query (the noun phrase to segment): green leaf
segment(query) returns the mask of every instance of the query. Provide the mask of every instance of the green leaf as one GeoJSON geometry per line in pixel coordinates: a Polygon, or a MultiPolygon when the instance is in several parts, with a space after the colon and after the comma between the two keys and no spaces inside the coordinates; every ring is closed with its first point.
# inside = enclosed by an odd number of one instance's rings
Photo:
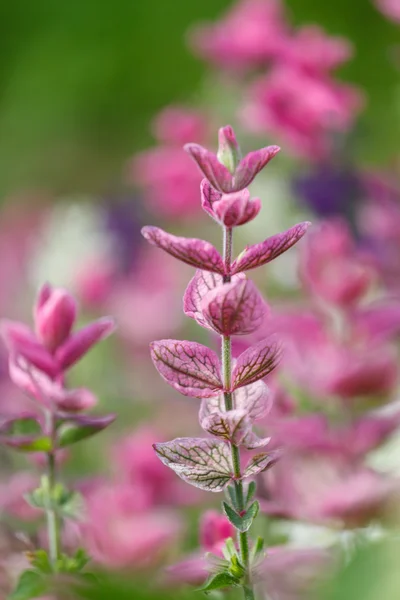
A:
{"type": "Polygon", "coordinates": [[[258,513],[259,509],[259,505],[256,500],[248,509],[243,515],[240,515],[236,512],[227,503],[223,502],[223,509],[228,519],[236,529],[237,529],[241,532],[246,532],[251,526],[254,520],[258,513]]]}
{"type": "Polygon", "coordinates": [[[47,590],[47,586],[46,581],[42,574],[32,570],[27,570],[21,574],[15,590],[8,596],[8,600],[29,600],[45,594],[47,590]]]}
{"type": "Polygon", "coordinates": [[[256,483],[255,481],[251,481],[248,486],[247,491],[245,503],[245,506],[248,507],[255,494],[256,490],[256,483]]]}
{"type": "Polygon", "coordinates": [[[232,505],[235,509],[237,512],[239,509],[237,503],[237,498],[236,489],[234,486],[230,485],[226,488],[226,495],[228,500],[230,500],[232,505]]]}
{"type": "Polygon", "coordinates": [[[251,554],[251,560],[253,560],[257,558],[262,554],[264,553],[265,545],[264,539],[262,537],[258,537],[252,549],[251,554]]]}
{"type": "Polygon", "coordinates": [[[51,450],[52,446],[51,439],[43,434],[41,426],[37,418],[33,416],[26,416],[18,418],[12,418],[3,422],[0,427],[0,443],[19,451],[26,452],[47,452],[51,450]]]}
{"type": "Polygon", "coordinates": [[[231,562],[230,566],[229,571],[232,575],[238,579],[241,579],[245,573],[245,569],[239,560],[237,554],[236,554],[231,557],[231,562]]]}
{"type": "Polygon", "coordinates": [[[83,415],[72,417],[70,417],[62,422],[58,428],[58,447],[63,448],[92,436],[100,432],[114,421],[115,417],[114,415],[108,415],[100,417],[95,417],[83,415]]]}
{"type": "Polygon", "coordinates": [[[232,557],[236,555],[237,554],[237,550],[236,549],[235,544],[232,538],[227,538],[223,547],[222,550],[224,557],[227,561],[230,561],[232,557]]]}
{"type": "Polygon", "coordinates": [[[226,588],[238,585],[240,582],[237,578],[228,572],[221,572],[209,578],[206,582],[198,591],[209,592],[214,590],[226,588]]]}
{"type": "Polygon", "coordinates": [[[27,554],[28,559],[34,569],[40,573],[45,574],[51,574],[53,571],[53,569],[47,553],[44,549],[39,549],[27,554]]]}

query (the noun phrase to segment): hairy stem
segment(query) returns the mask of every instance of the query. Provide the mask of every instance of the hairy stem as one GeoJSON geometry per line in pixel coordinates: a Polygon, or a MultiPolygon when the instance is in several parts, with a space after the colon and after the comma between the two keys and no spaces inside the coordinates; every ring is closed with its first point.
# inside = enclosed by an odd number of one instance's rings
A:
{"type": "MultiPolygon", "coordinates": [[[[57,473],[56,472],[56,461],[54,451],[52,451],[47,453],[47,464],[48,486],[49,493],[48,506],[46,512],[49,548],[49,554],[50,560],[54,568],[55,568],[61,553],[60,526],[59,518],[56,512],[52,507],[53,503],[53,493],[56,482],[57,473]]],[[[54,415],[49,412],[48,419],[48,423],[49,435],[54,443],[55,433],[55,422],[54,415]]]]}
{"type": "MultiPolygon", "coordinates": [[[[254,600],[254,593],[250,582],[249,573],[249,542],[247,532],[238,532],[238,539],[242,564],[246,570],[246,576],[247,580],[244,588],[244,596],[245,600],[254,600]]],[[[230,444],[231,448],[233,468],[234,468],[236,498],[239,511],[243,511],[245,508],[243,485],[241,479],[240,450],[238,446],[230,444]]],[[[222,336],[222,372],[224,389],[229,390],[231,386],[232,354],[230,336],[222,336]]],[[[231,282],[231,277],[230,273],[231,269],[233,241],[233,232],[231,228],[224,227],[223,242],[223,257],[226,273],[223,278],[224,283],[231,282]]],[[[224,391],[224,397],[225,411],[232,410],[233,404],[232,393],[229,391],[224,391]]]]}

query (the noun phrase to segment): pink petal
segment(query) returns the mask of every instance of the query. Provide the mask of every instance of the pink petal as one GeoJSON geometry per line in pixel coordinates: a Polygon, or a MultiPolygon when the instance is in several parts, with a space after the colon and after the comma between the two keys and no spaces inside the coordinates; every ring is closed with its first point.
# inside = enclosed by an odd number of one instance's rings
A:
{"type": "Polygon", "coordinates": [[[154,448],[161,461],[172,469],[185,481],[195,486],[205,490],[216,492],[222,491],[229,483],[233,476],[233,468],[231,460],[231,453],[228,444],[211,439],[195,438],[178,438],[170,442],[154,444],[154,448]]]}
{"type": "Polygon", "coordinates": [[[245,279],[241,279],[230,283],[219,286],[207,293],[201,304],[203,316],[207,323],[218,333],[222,335],[243,335],[251,333],[257,329],[263,322],[266,311],[266,304],[252,281],[245,279]]]}
{"type": "Polygon", "coordinates": [[[208,397],[213,395],[222,388],[219,359],[215,353],[207,347],[195,342],[172,340],[160,340],[150,344],[152,359],[161,376],[173,387],[184,395],[202,398],[208,397]]]}
{"type": "Polygon", "coordinates": [[[188,238],[175,236],[166,232],[159,228],[151,226],[147,226],[142,229],[142,236],[153,245],[157,246],[176,258],[196,268],[223,274],[224,272],[224,265],[221,256],[213,245],[206,241],[194,238],[188,238]]]}
{"type": "Polygon", "coordinates": [[[259,198],[250,198],[249,190],[245,189],[241,191],[229,194],[224,194],[219,201],[215,202],[213,207],[215,218],[217,218],[219,222],[227,227],[236,227],[247,223],[255,218],[261,210],[261,202],[259,198]]]}
{"type": "Polygon", "coordinates": [[[210,290],[223,283],[223,279],[221,275],[207,271],[197,270],[194,276],[189,283],[183,298],[183,310],[186,315],[196,320],[198,324],[209,329],[211,328],[204,318],[201,309],[201,304],[204,297],[210,290]]]}
{"type": "Polygon", "coordinates": [[[268,453],[263,453],[255,456],[250,460],[245,469],[243,474],[243,478],[254,476],[268,469],[274,465],[278,461],[281,456],[281,452],[279,450],[275,450],[268,453]]]}
{"type": "Polygon", "coordinates": [[[222,542],[231,537],[234,537],[235,529],[225,516],[214,510],[208,510],[201,516],[200,529],[200,543],[203,548],[208,551],[212,551],[222,542]]]}
{"type": "Polygon", "coordinates": [[[221,198],[222,194],[215,189],[208,181],[207,179],[203,179],[200,186],[201,200],[202,207],[212,218],[216,218],[213,211],[213,204],[221,198]]]}
{"type": "Polygon", "coordinates": [[[52,352],[65,341],[70,333],[76,318],[77,307],[75,299],[67,291],[60,288],[50,289],[46,288],[41,290],[35,311],[35,328],[38,337],[47,348],[52,352]]]}
{"type": "Polygon", "coordinates": [[[244,351],[238,358],[232,373],[232,390],[255,382],[263,378],[271,372],[277,365],[281,357],[281,348],[275,340],[266,339],[244,351]]]}
{"type": "Polygon", "coordinates": [[[39,343],[31,329],[21,323],[7,320],[1,320],[1,335],[10,353],[13,357],[20,356],[31,364],[51,377],[54,377],[60,371],[56,361],[43,345],[39,343]]]}
{"type": "MultiPolygon", "coordinates": [[[[254,422],[263,418],[269,413],[272,407],[272,396],[269,389],[263,381],[260,380],[240,388],[233,392],[233,405],[235,410],[245,410],[250,421],[254,422]]],[[[212,414],[225,411],[224,395],[221,393],[218,395],[203,399],[200,407],[199,418],[200,422],[208,417],[212,414]]]]}
{"type": "Polygon", "coordinates": [[[230,193],[233,189],[233,177],[227,168],[221,163],[219,161],[216,155],[197,144],[191,143],[184,146],[185,151],[194,159],[203,174],[215,189],[224,193],[230,193]]]}
{"type": "Polygon", "coordinates": [[[240,445],[250,430],[251,426],[245,410],[231,410],[224,412],[214,412],[208,416],[201,420],[200,424],[202,428],[213,436],[225,439],[236,445],[240,445]]]}
{"type": "Polygon", "coordinates": [[[268,263],[289,249],[302,238],[310,224],[308,221],[298,224],[286,231],[275,235],[258,244],[251,246],[247,246],[244,250],[233,263],[231,270],[232,274],[258,267],[268,263]]]}
{"type": "Polygon", "coordinates": [[[88,325],[72,335],[68,339],[56,352],[56,358],[62,369],[66,370],[80,359],[96,344],[110,335],[115,329],[115,323],[113,319],[109,317],[104,317],[88,325]]]}
{"type": "Polygon", "coordinates": [[[277,146],[270,146],[248,153],[239,163],[236,170],[234,179],[235,183],[234,188],[237,191],[246,188],[253,181],[256,176],[266,165],[281,149],[277,146]]]}

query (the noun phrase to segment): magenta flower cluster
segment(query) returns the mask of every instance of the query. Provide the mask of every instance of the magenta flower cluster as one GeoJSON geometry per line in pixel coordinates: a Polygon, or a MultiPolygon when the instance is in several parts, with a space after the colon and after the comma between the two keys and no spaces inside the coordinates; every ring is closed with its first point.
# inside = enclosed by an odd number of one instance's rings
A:
{"type": "Polygon", "coordinates": [[[281,353],[280,345],[275,338],[264,339],[246,350],[233,363],[231,349],[231,336],[248,334],[257,330],[263,322],[267,306],[253,282],[247,278],[244,272],[268,263],[295,244],[304,234],[309,224],[305,222],[254,245],[248,246],[234,261],[232,255],[233,229],[255,218],[260,208],[260,200],[251,198],[247,187],[279,150],[276,146],[266,147],[242,157],[232,127],[226,126],[219,131],[219,152],[215,154],[196,144],[187,144],[185,148],[206,178],[201,182],[201,196],[203,209],[223,227],[224,249],[222,257],[214,246],[202,239],[177,237],[156,227],[143,227],[143,235],[152,244],[197,269],[184,294],[184,313],[203,327],[221,336],[222,359],[211,349],[197,342],[166,339],[151,343],[152,359],[161,376],[181,394],[201,399],[199,418],[201,427],[213,437],[203,438],[180,437],[170,442],[154,444],[158,457],[185,481],[202,489],[217,492],[226,489],[228,501],[223,504],[225,515],[238,532],[238,552],[231,546],[226,551],[230,558],[214,572],[205,589],[209,590],[235,585],[243,586],[247,598],[252,598],[252,564],[262,550],[262,544],[250,548],[247,532],[258,511],[258,503],[253,500],[255,484],[244,487],[244,482],[271,467],[279,457],[279,451],[260,452],[249,459],[246,465],[241,464],[240,449],[258,450],[269,444],[269,438],[260,438],[253,432],[253,423],[267,415],[271,405],[268,387],[262,380],[278,365],[281,353]]]}

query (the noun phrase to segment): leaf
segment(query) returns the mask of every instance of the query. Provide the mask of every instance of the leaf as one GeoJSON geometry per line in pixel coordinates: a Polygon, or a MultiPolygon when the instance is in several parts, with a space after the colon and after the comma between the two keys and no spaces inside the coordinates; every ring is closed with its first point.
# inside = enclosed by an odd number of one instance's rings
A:
{"type": "Polygon", "coordinates": [[[198,324],[206,328],[211,329],[210,325],[206,321],[201,310],[201,302],[206,294],[217,286],[222,285],[223,281],[222,276],[218,274],[200,270],[197,270],[194,276],[189,283],[184,294],[183,301],[183,310],[186,315],[196,320],[198,324]]]}
{"type": "Polygon", "coordinates": [[[230,485],[226,487],[225,492],[227,499],[230,500],[231,504],[235,509],[238,513],[239,509],[237,502],[236,487],[230,485]]]}
{"type": "Polygon", "coordinates": [[[223,490],[233,477],[233,469],[230,450],[228,444],[211,439],[195,438],[178,438],[170,442],[153,444],[155,451],[162,462],[176,472],[179,477],[199,488],[216,492],[223,490]]]}
{"type": "Polygon", "coordinates": [[[261,448],[269,444],[271,438],[269,437],[261,438],[256,435],[251,429],[245,436],[242,441],[242,445],[246,447],[248,450],[252,450],[261,448]]]}
{"type": "Polygon", "coordinates": [[[252,481],[248,484],[247,491],[245,502],[246,507],[247,507],[253,498],[256,492],[256,483],[253,481],[252,481]]]}
{"type": "MultiPolygon", "coordinates": [[[[254,422],[263,418],[268,414],[272,406],[272,398],[269,389],[263,381],[260,380],[234,391],[232,396],[233,400],[233,405],[235,410],[245,410],[250,421],[254,422]]],[[[202,400],[199,415],[200,422],[208,416],[216,412],[224,412],[225,408],[224,397],[222,393],[202,400]]]]}
{"type": "Polygon", "coordinates": [[[271,372],[277,365],[281,356],[281,348],[275,340],[266,339],[262,341],[243,352],[238,358],[232,373],[232,390],[245,386],[263,378],[271,372]]]}
{"type": "Polygon", "coordinates": [[[235,172],[235,183],[237,189],[242,189],[248,186],[253,181],[256,176],[264,167],[281,149],[277,146],[273,145],[253,151],[244,156],[240,161],[235,172]]]}
{"type": "Polygon", "coordinates": [[[251,425],[247,417],[247,412],[244,410],[230,410],[232,411],[220,412],[215,412],[201,420],[200,424],[203,429],[212,435],[225,439],[236,445],[240,445],[245,437],[248,433],[251,425]]]}
{"type": "Polygon", "coordinates": [[[70,445],[92,436],[98,433],[110,425],[115,419],[115,415],[111,414],[104,416],[76,415],[63,419],[58,429],[58,446],[61,448],[66,447],[70,445]]]}
{"type": "Polygon", "coordinates": [[[142,235],[152,244],[162,249],[169,254],[195,268],[222,274],[225,272],[223,260],[214,246],[206,241],[194,238],[179,237],[168,233],[157,227],[151,226],[147,226],[142,229],[142,235]]]}
{"type": "Polygon", "coordinates": [[[27,557],[29,561],[33,568],[43,574],[50,574],[54,571],[50,561],[48,554],[45,550],[39,549],[32,552],[27,553],[27,557]]]}
{"type": "Polygon", "coordinates": [[[200,589],[199,587],[197,591],[210,592],[214,590],[227,588],[238,585],[240,581],[233,575],[226,571],[221,573],[218,573],[207,580],[205,584],[200,589]]]}
{"type": "Polygon", "coordinates": [[[251,551],[251,562],[252,562],[258,557],[261,555],[265,555],[264,554],[265,543],[263,538],[259,536],[256,541],[251,551]]]}
{"type": "Polygon", "coordinates": [[[184,145],[184,150],[194,159],[204,176],[213,187],[220,192],[227,193],[234,191],[234,180],[232,175],[229,171],[218,159],[216,155],[198,144],[192,143],[184,145]]]}
{"type": "Polygon", "coordinates": [[[279,459],[281,455],[281,451],[276,450],[269,453],[262,453],[255,456],[251,459],[247,465],[245,470],[242,475],[242,478],[244,478],[257,475],[257,474],[266,470],[273,466],[279,459]]]}
{"type": "Polygon", "coordinates": [[[200,398],[212,396],[223,387],[221,380],[219,359],[215,353],[207,347],[195,342],[172,340],[160,340],[150,344],[152,359],[161,376],[173,387],[184,395],[200,398]]]}
{"type": "Polygon", "coordinates": [[[222,335],[245,335],[254,332],[262,324],[268,307],[252,281],[245,278],[241,278],[217,287],[207,293],[201,304],[201,311],[205,320],[213,330],[222,335]]]}
{"type": "Polygon", "coordinates": [[[264,265],[276,258],[290,248],[302,238],[310,224],[309,222],[303,222],[296,225],[288,230],[268,238],[262,242],[251,246],[247,246],[244,250],[233,263],[231,269],[231,273],[234,274],[264,265]]]}
{"type": "Polygon", "coordinates": [[[0,426],[0,443],[19,451],[26,452],[49,452],[52,448],[52,444],[51,439],[43,434],[40,422],[36,415],[25,415],[20,417],[7,419],[0,426]]]}
{"type": "Polygon", "coordinates": [[[45,594],[47,590],[47,586],[46,581],[42,574],[32,570],[27,570],[22,573],[19,579],[15,589],[8,597],[8,600],[29,600],[33,598],[36,598],[45,594]]]}
{"type": "Polygon", "coordinates": [[[230,507],[227,503],[223,502],[223,510],[226,516],[231,523],[235,528],[241,532],[245,532],[249,530],[259,511],[259,505],[256,500],[247,510],[243,515],[238,514],[232,507],[230,507]]]}

